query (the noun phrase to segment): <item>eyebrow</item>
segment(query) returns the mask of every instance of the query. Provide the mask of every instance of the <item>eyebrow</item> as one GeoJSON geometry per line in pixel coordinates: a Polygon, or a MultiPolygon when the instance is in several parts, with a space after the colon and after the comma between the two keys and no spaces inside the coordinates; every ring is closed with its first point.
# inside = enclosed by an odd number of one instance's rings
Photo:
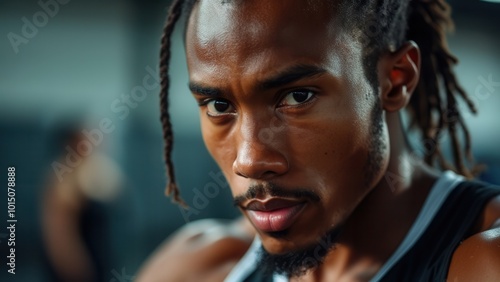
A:
{"type": "Polygon", "coordinates": [[[220,89],[212,87],[207,87],[201,84],[194,82],[189,82],[188,86],[191,92],[202,96],[212,97],[217,96],[222,96],[222,92],[220,89]]]}
{"type": "MultiPolygon", "coordinates": [[[[322,74],[327,72],[326,70],[320,67],[312,65],[305,65],[302,64],[298,65],[294,65],[283,70],[273,76],[262,81],[258,82],[256,87],[257,91],[265,91],[271,89],[280,87],[297,81],[302,79],[311,77],[322,74]]],[[[219,96],[223,96],[223,92],[221,89],[214,87],[207,87],[202,84],[194,82],[189,82],[188,86],[191,92],[202,96],[215,97],[219,96]]]]}
{"type": "Polygon", "coordinates": [[[295,65],[285,69],[272,77],[258,83],[257,89],[261,91],[265,91],[271,89],[280,87],[297,81],[302,79],[307,78],[326,73],[326,70],[320,67],[312,65],[305,65],[301,64],[299,65],[295,65]]]}

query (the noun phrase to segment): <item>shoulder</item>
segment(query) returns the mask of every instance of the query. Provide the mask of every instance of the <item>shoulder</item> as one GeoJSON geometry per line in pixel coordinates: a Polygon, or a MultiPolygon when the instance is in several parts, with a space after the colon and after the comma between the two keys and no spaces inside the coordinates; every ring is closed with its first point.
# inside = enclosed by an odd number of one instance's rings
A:
{"type": "Polygon", "coordinates": [[[140,271],[136,281],[143,282],[166,281],[222,281],[232,268],[247,251],[252,242],[254,234],[245,219],[240,219],[233,221],[208,219],[188,223],[164,242],[145,264],[140,271]]]}
{"type": "Polygon", "coordinates": [[[500,276],[500,227],[482,232],[472,236],[466,240],[458,247],[453,256],[448,275],[448,281],[497,281],[500,276]]]}
{"type": "Polygon", "coordinates": [[[448,281],[492,281],[500,277],[500,196],[496,196],[487,203],[475,226],[475,235],[468,238],[461,243],[454,253],[452,259],[448,275],[448,281]]]}

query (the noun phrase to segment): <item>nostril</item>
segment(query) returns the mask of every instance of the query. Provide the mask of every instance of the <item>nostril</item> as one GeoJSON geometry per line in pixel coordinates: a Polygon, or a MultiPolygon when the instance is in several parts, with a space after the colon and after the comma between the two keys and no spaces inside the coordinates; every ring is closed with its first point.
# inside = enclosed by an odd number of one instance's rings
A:
{"type": "Polygon", "coordinates": [[[238,171],[235,171],[235,174],[241,177],[245,178],[249,178],[249,177],[238,171]]]}
{"type": "Polygon", "coordinates": [[[233,171],[235,174],[244,178],[259,179],[268,179],[280,175],[284,174],[288,169],[288,164],[286,160],[280,161],[267,161],[269,160],[253,161],[243,162],[239,159],[234,162],[233,167],[233,171]]]}

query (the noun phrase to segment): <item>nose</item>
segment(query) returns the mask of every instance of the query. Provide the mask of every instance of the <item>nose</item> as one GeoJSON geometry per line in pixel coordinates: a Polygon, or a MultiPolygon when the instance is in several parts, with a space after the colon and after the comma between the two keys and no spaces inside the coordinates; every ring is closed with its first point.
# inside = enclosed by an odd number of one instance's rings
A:
{"type": "Polygon", "coordinates": [[[273,132],[266,128],[258,127],[255,123],[240,127],[239,138],[237,146],[237,155],[233,163],[233,172],[241,177],[259,180],[268,180],[274,177],[285,174],[289,169],[289,163],[283,151],[284,145],[282,139],[282,134],[276,130],[273,132]]]}

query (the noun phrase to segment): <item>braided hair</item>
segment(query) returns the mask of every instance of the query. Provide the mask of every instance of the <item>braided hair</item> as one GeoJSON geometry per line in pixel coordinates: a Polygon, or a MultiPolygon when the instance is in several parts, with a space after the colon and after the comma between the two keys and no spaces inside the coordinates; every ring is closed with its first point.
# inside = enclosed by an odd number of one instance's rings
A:
{"type": "MultiPolygon", "coordinates": [[[[458,82],[452,67],[459,61],[451,54],[446,41],[446,32],[453,28],[450,6],[443,0],[339,0],[339,16],[344,27],[358,37],[364,48],[364,67],[366,76],[373,86],[378,85],[376,64],[381,53],[388,50],[394,51],[406,41],[414,40],[421,49],[421,68],[420,79],[408,106],[411,117],[410,127],[419,129],[422,136],[422,143],[426,149],[423,161],[432,166],[437,164],[444,169],[450,169],[468,178],[473,178],[480,170],[474,163],[471,151],[471,137],[456,100],[462,99],[473,114],[477,112],[473,103],[458,82]],[[453,155],[453,164],[446,160],[438,140],[443,132],[447,130],[451,138],[450,142],[453,155]],[[463,136],[463,142],[459,137],[460,132],[463,136]]],[[[168,181],[166,192],[167,197],[173,194],[173,200],[185,206],[184,202],[180,197],[175,177],[171,156],[173,145],[173,135],[168,108],[169,69],[171,36],[177,22],[183,13],[189,16],[197,0],[173,0],[169,10],[161,41],[160,64],[161,85],[160,98],[161,119],[165,144],[164,150],[168,181]]]]}
{"type": "Polygon", "coordinates": [[[171,42],[171,37],[176,23],[181,16],[183,3],[185,1],[179,0],[174,0],[170,7],[166,23],[163,30],[163,34],[161,39],[160,60],[160,73],[161,79],[160,102],[160,117],[163,129],[164,147],[164,156],[166,164],[168,182],[165,193],[169,197],[173,192],[173,200],[185,207],[186,205],[180,196],[180,193],[176,183],[174,169],[172,161],[173,135],[172,126],[170,120],[170,115],[168,109],[169,104],[168,97],[168,92],[170,84],[170,79],[168,73],[169,65],[171,54],[170,46],[171,42]]]}

